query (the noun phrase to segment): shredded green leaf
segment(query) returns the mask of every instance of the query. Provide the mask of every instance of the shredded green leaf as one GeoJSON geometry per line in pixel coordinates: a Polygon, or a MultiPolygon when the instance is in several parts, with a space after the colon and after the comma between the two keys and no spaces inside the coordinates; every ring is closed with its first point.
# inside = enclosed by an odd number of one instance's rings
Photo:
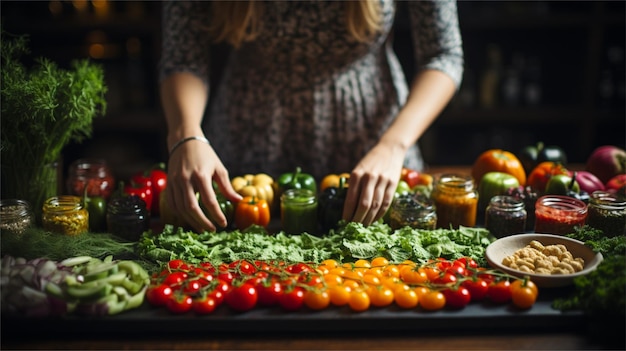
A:
{"type": "Polygon", "coordinates": [[[180,258],[192,262],[208,261],[213,263],[230,262],[241,259],[266,260],[280,260],[290,262],[319,262],[330,258],[346,262],[383,256],[394,262],[399,262],[409,259],[420,262],[440,257],[451,259],[466,256],[471,257],[484,265],[484,250],[494,239],[486,229],[472,228],[421,230],[406,227],[395,231],[381,221],[366,227],[359,223],[350,222],[320,238],[309,234],[291,235],[283,233],[269,234],[264,228],[256,226],[244,231],[237,230],[217,233],[204,232],[200,234],[167,225],[161,233],[145,232],[138,243],[138,255],[147,260],[162,263],[175,258],[180,258]]]}

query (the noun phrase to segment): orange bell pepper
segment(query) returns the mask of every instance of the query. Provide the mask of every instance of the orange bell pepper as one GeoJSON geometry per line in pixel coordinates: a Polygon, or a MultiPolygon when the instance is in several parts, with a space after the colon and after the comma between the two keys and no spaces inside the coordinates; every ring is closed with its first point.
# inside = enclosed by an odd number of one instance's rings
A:
{"type": "Polygon", "coordinates": [[[340,178],[345,178],[346,181],[344,187],[348,187],[347,180],[349,179],[350,175],[349,173],[343,173],[339,174],[329,174],[324,177],[321,182],[319,188],[320,192],[323,192],[326,188],[333,187],[338,188],[340,183],[340,178]]]}
{"type": "Polygon", "coordinates": [[[265,199],[261,199],[254,196],[246,196],[239,202],[237,204],[235,212],[235,225],[239,230],[243,230],[253,225],[258,225],[263,227],[267,227],[270,221],[270,208],[267,201],[265,199]]]}

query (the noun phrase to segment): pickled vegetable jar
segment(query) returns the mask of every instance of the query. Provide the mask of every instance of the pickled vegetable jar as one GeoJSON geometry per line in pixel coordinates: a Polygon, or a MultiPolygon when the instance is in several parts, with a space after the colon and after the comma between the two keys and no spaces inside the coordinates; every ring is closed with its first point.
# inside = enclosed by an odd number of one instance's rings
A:
{"type": "Polygon", "coordinates": [[[7,233],[12,234],[17,236],[21,235],[31,226],[34,221],[34,214],[30,205],[26,200],[15,199],[0,200],[0,233],[4,234],[7,233]]]}
{"type": "Polygon", "coordinates": [[[436,228],[437,220],[437,216],[435,207],[431,200],[424,196],[409,194],[404,195],[400,195],[392,204],[389,215],[391,228],[395,230],[406,226],[417,229],[422,229],[431,230],[436,228]]]}
{"type": "Polygon", "coordinates": [[[490,202],[486,209],[485,218],[485,227],[489,230],[491,234],[498,238],[520,233],[524,233],[526,224],[527,216],[524,203],[522,200],[512,196],[498,195],[491,198],[490,202]]]}
{"type": "Polygon", "coordinates": [[[81,197],[69,195],[61,195],[47,199],[43,206],[42,220],[43,228],[49,231],[67,235],[77,235],[88,232],[89,224],[89,215],[81,200],[81,197]]]}
{"type": "Polygon", "coordinates": [[[437,220],[437,227],[447,229],[451,227],[456,228],[460,226],[474,227],[476,223],[477,208],[478,202],[478,195],[473,178],[468,175],[445,174],[441,176],[432,192],[431,197],[436,208],[437,220]]]}
{"type": "Polygon", "coordinates": [[[594,228],[602,230],[605,236],[612,237],[626,235],[626,202],[617,198],[616,195],[603,191],[596,191],[590,195],[588,207],[588,214],[586,224],[594,228]]]}
{"type": "Polygon", "coordinates": [[[535,206],[535,224],[534,231],[537,233],[554,234],[563,235],[573,233],[575,227],[583,226],[585,224],[588,212],[586,204],[582,201],[572,197],[559,195],[545,195],[538,199],[535,206]]]}
{"type": "Polygon", "coordinates": [[[69,194],[79,196],[87,195],[88,197],[99,196],[108,200],[115,187],[115,180],[113,175],[105,160],[99,159],[80,159],[73,162],[68,169],[67,187],[69,194]]]}
{"type": "Polygon", "coordinates": [[[288,234],[300,234],[305,232],[311,234],[316,234],[318,230],[318,204],[316,195],[313,191],[305,189],[290,189],[285,191],[281,197],[281,222],[283,231],[288,234]]]}

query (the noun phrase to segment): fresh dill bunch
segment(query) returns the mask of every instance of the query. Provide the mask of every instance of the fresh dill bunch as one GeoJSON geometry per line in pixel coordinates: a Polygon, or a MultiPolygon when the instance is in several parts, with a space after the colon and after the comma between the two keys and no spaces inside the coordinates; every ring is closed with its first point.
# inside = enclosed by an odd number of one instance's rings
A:
{"type": "Polygon", "coordinates": [[[2,153],[2,197],[24,199],[30,202],[37,214],[47,194],[35,185],[45,183],[44,177],[49,179],[55,173],[45,173],[45,169],[59,160],[63,148],[72,141],[79,143],[91,136],[94,118],[105,114],[106,108],[104,71],[102,67],[86,59],[72,61],[69,68],[62,68],[57,64],[46,58],[35,58],[32,65],[26,66],[24,56],[30,53],[28,36],[11,35],[2,29],[1,50],[1,84],[0,88],[1,108],[0,149],[2,153]]]}

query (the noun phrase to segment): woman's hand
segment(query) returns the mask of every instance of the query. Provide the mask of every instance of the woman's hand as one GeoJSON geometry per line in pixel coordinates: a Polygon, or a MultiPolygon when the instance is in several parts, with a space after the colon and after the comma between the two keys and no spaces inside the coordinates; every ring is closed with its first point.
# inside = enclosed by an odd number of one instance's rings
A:
{"type": "Polygon", "coordinates": [[[379,143],[363,158],[351,173],[349,180],[349,186],[343,213],[343,220],[358,222],[368,225],[383,217],[393,200],[395,191],[400,178],[405,152],[392,145],[379,143]]]}
{"type": "Polygon", "coordinates": [[[216,225],[223,227],[227,226],[226,218],[222,212],[215,193],[212,182],[215,181],[219,190],[226,198],[236,202],[241,200],[241,196],[232,188],[228,172],[211,146],[203,141],[193,140],[180,145],[170,157],[168,164],[168,185],[166,189],[167,202],[170,208],[194,228],[198,232],[216,230],[216,225]],[[195,193],[198,193],[203,204],[207,211],[208,217],[202,211],[195,193]]]}

